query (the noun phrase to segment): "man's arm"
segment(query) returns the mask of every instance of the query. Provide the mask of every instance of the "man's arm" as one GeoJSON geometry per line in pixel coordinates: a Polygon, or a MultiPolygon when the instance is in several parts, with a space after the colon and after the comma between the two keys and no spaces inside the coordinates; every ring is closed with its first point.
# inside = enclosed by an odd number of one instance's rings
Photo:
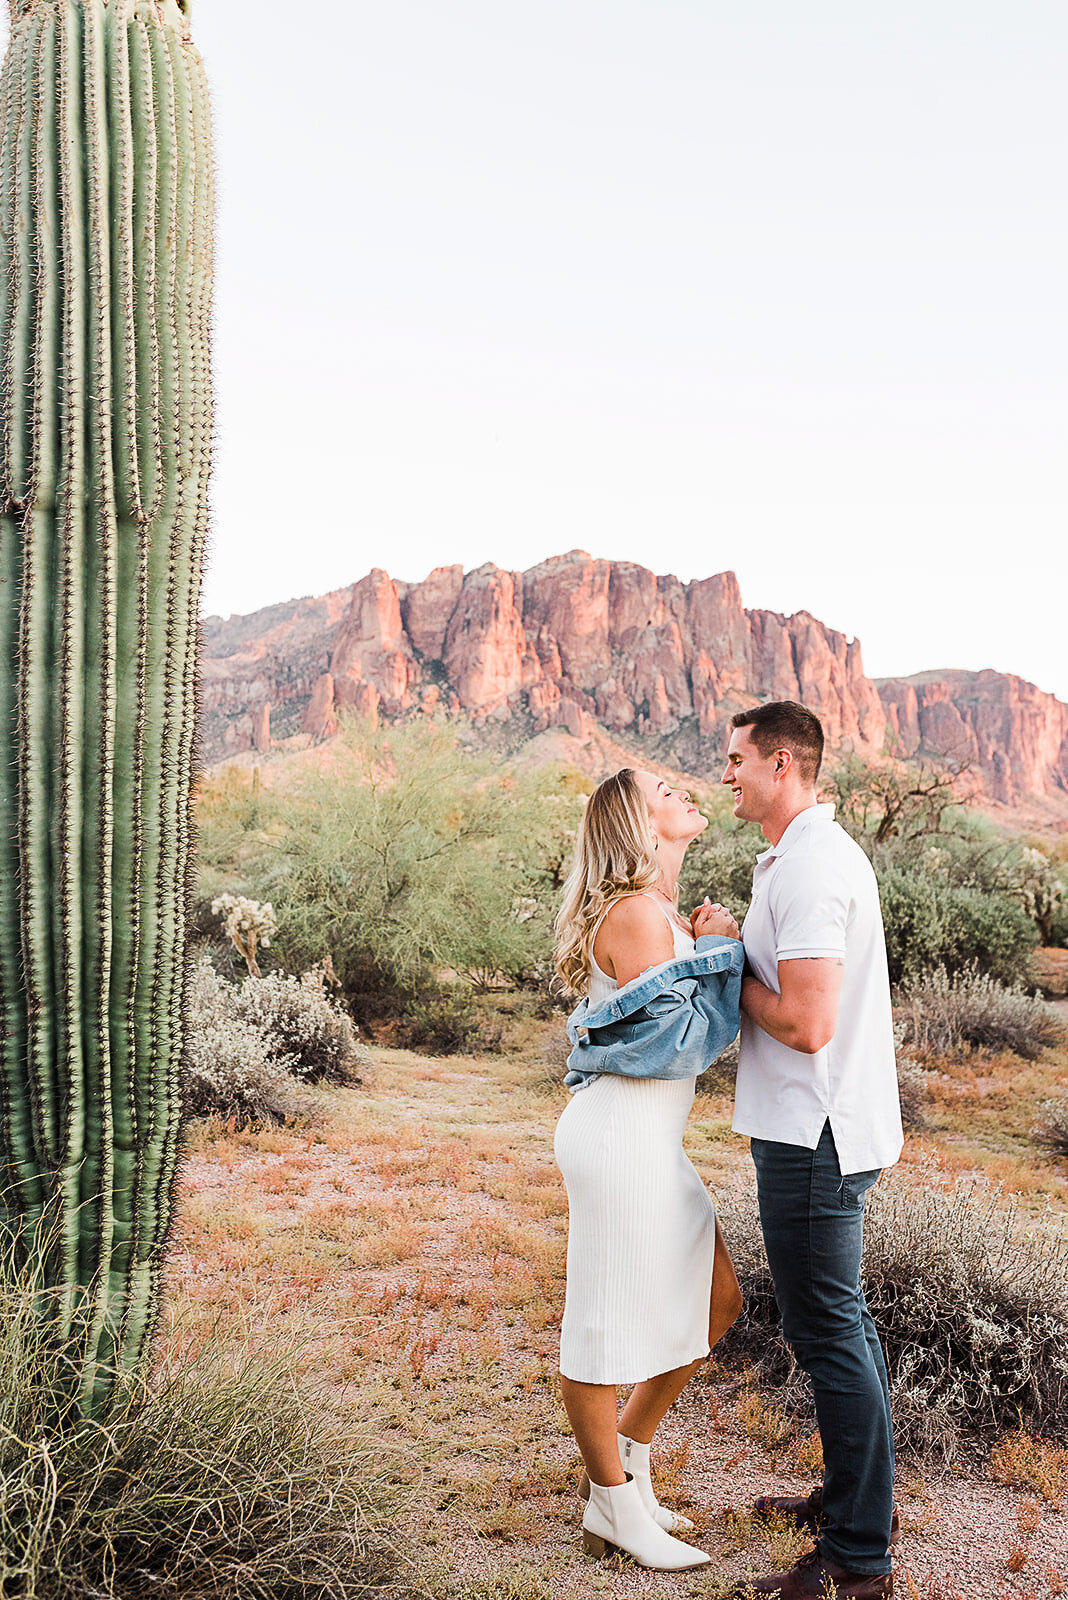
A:
{"type": "Polygon", "coordinates": [[[750,1019],[778,1041],[801,1053],[815,1054],[830,1042],[836,1032],[839,1001],[845,962],[840,958],[781,959],[776,966],[781,993],[775,993],[750,974],[743,978],[741,1008],[750,1019]]]}

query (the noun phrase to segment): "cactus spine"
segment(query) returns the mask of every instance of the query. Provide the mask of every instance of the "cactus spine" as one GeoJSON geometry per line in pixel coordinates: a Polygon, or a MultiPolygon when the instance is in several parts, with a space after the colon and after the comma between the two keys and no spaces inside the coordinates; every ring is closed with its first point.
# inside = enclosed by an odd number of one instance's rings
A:
{"type": "Polygon", "coordinates": [[[39,1270],[55,1289],[62,1335],[77,1348],[81,1404],[88,1410],[108,1392],[111,1371],[136,1366],[154,1321],[176,1169],[185,976],[184,915],[191,869],[190,807],[196,686],[197,619],[211,436],[209,348],[213,200],[207,89],[181,0],[11,0],[12,32],[0,79],[0,819],[0,1138],[7,1226],[26,1234],[42,1218],[49,1243],[39,1270]]]}

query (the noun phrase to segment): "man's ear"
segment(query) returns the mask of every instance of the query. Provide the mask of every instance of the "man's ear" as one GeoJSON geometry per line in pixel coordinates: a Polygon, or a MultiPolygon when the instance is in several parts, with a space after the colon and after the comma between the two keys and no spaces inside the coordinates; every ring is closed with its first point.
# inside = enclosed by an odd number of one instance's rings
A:
{"type": "Polygon", "coordinates": [[[787,749],[775,751],[775,776],[786,776],[790,771],[793,765],[793,753],[787,749]]]}

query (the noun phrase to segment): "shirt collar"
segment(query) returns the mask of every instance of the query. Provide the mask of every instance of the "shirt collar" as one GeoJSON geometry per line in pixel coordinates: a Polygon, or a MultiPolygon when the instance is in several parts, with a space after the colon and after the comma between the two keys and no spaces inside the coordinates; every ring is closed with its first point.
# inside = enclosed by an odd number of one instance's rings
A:
{"type": "Polygon", "coordinates": [[[836,809],[835,803],[818,803],[798,813],[790,822],[776,845],[772,846],[757,856],[757,864],[763,864],[779,857],[793,844],[802,837],[819,821],[833,821],[836,809]]]}

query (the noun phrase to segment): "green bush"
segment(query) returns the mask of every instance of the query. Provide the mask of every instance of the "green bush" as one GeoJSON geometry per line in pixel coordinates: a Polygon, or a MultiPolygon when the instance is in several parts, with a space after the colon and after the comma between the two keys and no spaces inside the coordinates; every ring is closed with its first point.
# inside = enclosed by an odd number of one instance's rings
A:
{"type": "Polygon", "coordinates": [[[894,985],[909,987],[940,967],[952,974],[972,967],[1008,984],[1016,983],[1027,971],[1030,955],[1036,944],[1036,928],[1021,907],[1006,895],[987,894],[974,889],[958,888],[912,869],[895,866],[878,870],[879,884],[890,977],[894,985]]]}
{"type": "Polygon", "coordinates": [[[710,817],[709,826],[690,846],[684,859],[679,886],[679,906],[685,916],[706,896],[725,905],[740,923],[751,899],[753,872],[757,854],[768,847],[757,826],[747,823],[740,824],[733,819],[723,797],[717,794],[711,797],[695,796],[700,809],[710,817]]]}
{"type": "Polygon", "coordinates": [[[566,868],[582,804],[576,781],[557,770],[512,775],[491,758],[471,754],[459,744],[456,732],[428,722],[370,731],[353,724],[332,771],[308,775],[290,797],[292,816],[283,838],[262,860],[256,890],[273,902],[281,928],[273,947],[285,966],[296,969],[330,957],[348,996],[373,985],[406,993],[432,989],[440,969],[452,970],[475,988],[487,988],[502,977],[516,983],[548,961],[559,880],[566,868]]]}
{"type": "Polygon", "coordinates": [[[439,1056],[460,1053],[471,1053],[486,1047],[482,1035],[483,1019],[472,995],[468,992],[426,993],[413,999],[407,1008],[402,1028],[402,1037],[406,1047],[439,1056]]]}

